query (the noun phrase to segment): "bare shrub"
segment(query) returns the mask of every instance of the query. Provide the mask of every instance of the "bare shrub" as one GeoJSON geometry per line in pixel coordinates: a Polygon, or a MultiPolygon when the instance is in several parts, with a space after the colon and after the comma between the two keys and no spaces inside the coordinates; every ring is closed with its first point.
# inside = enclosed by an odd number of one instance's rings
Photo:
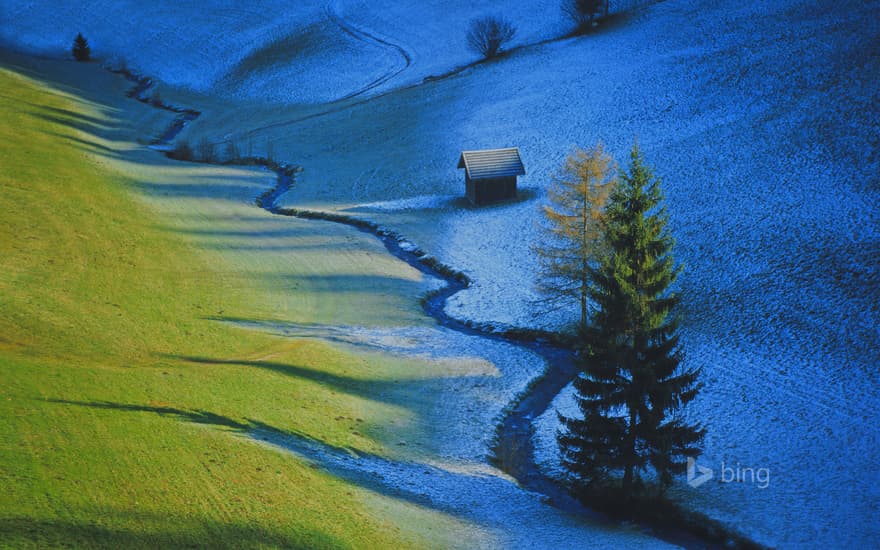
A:
{"type": "Polygon", "coordinates": [[[112,72],[121,73],[128,73],[128,67],[126,59],[122,56],[114,55],[114,56],[107,58],[103,64],[104,68],[112,72]]]}
{"type": "Polygon", "coordinates": [[[168,156],[173,159],[184,161],[192,161],[194,157],[192,148],[190,146],[187,141],[180,141],[172,151],[168,153],[168,156]]]}
{"type": "Polygon", "coordinates": [[[603,10],[607,12],[607,4],[605,0],[563,0],[561,6],[562,10],[575,24],[580,32],[587,30],[592,24],[596,16],[600,14],[603,10]]]}
{"type": "Polygon", "coordinates": [[[274,146],[274,142],[271,140],[267,140],[266,145],[266,159],[268,163],[274,163],[275,159],[274,146]]]}
{"type": "Polygon", "coordinates": [[[224,158],[225,162],[232,164],[239,163],[241,155],[238,147],[235,142],[229,141],[226,145],[224,153],[224,158]]]}
{"type": "Polygon", "coordinates": [[[485,16],[471,20],[469,29],[466,37],[469,48],[487,59],[497,56],[503,44],[512,40],[516,33],[516,28],[506,19],[500,16],[485,16]]]}
{"type": "Polygon", "coordinates": [[[207,137],[203,137],[198,144],[198,159],[203,162],[210,163],[216,160],[214,144],[209,141],[207,137]]]}

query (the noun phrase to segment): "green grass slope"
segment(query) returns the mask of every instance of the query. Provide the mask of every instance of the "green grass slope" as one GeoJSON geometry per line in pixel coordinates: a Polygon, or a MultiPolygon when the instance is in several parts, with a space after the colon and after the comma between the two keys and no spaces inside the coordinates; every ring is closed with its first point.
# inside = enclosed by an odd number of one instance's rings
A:
{"type": "Polygon", "coordinates": [[[239,211],[223,211],[223,201],[196,201],[181,178],[240,181],[244,195],[265,186],[265,175],[166,163],[136,152],[134,144],[110,141],[124,133],[125,107],[102,105],[5,69],[0,72],[0,334],[0,547],[378,547],[442,545],[458,520],[339,480],[303,462],[253,442],[245,433],[254,426],[264,426],[345,447],[383,454],[390,448],[389,418],[404,429],[417,414],[406,403],[375,399],[363,388],[378,388],[411,372],[411,365],[376,355],[360,355],[313,340],[288,340],[244,330],[216,319],[263,319],[281,316],[298,321],[330,322],[336,307],[353,299],[351,294],[338,296],[322,282],[332,265],[375,270],[373,277],[384,282],[374,297],[352,285],[351,291],[368,304],[387,303],[400,312],[400,323],[415,318],[416,305],[405,306],[388,297],[420,285],[412,274],[396,277],[368,251],[358,256],[339,234],[338,250],[309,251],[316,234],[286,233],[284,257],[291,266],[302,253],[304,266],[285,274],[279,265],[261,261],[239,241],[217,241],[207,228],[226,228],[229,234],[272,231],[274,222],[237,203],[239,211]],[[205,205],[202,210],[186,211],[187,201],[205,205]],[[250,216],[257,225],[240,232],[250,216]]]}

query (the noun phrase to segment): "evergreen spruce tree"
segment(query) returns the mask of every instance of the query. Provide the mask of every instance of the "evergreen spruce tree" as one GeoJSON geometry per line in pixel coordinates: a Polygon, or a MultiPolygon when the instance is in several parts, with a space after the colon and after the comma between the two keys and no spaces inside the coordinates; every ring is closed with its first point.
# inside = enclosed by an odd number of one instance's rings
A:
{"type": "Polygon", "coordinates": [[[78,33],[74,41],[72,49],[72,53],[75,60],[83,62],[89,60],[91,51],[86,38],[80,33],[78,33]]]}
{"type": "Polygon", "coordinates": [[[604,232],[608,250],[597,268],[591,270],[591,298],[596,307],[589,327],[582,331],[581,372],[575,382],[576,397],[582,418],[559,417],[563,427],[558,436],[563,462],[577,487],[588,488],[594,483],[620,478],[623,497],[631,496],[641,473],[650,467],[655,471],[661,492],[671,483],[673,474],[685,471],[687,458],[699,455],[699,444],[705,432],[702,427],[684,422],[680,416],[681,409],[694,398],[701,385],[697,382],[699,370],[681,370],[682,357],[677,330],[679,321],[672,311],[680,298],[669,290],[680,270],[674,264],[672,253],[673,241],[667,230],[667,216],[663,207],[659,182],[644,163],[638,147],[633,146],[628,174],[622,175],[612,192],[606,211],[604,232]]]}

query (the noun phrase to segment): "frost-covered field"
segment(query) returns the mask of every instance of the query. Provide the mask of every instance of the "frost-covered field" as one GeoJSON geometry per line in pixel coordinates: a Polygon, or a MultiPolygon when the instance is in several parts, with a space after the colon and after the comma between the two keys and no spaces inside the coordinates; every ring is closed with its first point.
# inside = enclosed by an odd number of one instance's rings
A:
{"type": "Polygon", "coordinates": [[[638,527],[582,520],[543,503],[540,495],[520,489],[514,480],[486,462],[493,427],[504,406],[539,372],[543,362],[539,356],[512,345],[463,334],[443,328],[378,328],[359,326],[328,326],[273,323],[240,323],[244,327],[292,337],[324,339],[360,355],[373,353],[419,359],[429,372],[444,373],[427,380],[418,372],[412,380],[398,380],[393,384],[378,384],[373,398],[392,403],[405,403],[419,412],[419,425],[411,427],[414,433],[428,436],[401,440],[393,458],[371,455],[360,455],[313,440],[270,432],[256,432],[251,435],[287,452],[291,452],[340,477],[381,492],[449,513],[473,525],[473,533],[465,533],[459,543],[462,548],[521,548],[577,548],[586,542],[593,548],[665,548],[669,545],[653,538],[638,527]]]}
{"type": "MultiPolygon", "coordinates": [[[[449,301],[449,314],[491,324],[553,327],[565,321],[565,312],[545,313],[535,303],[531,246],[537,238],[538,209],[549,177],[573,144],[590,145],[601,138],[622,163],[635,137],[664,183],[678,258],[687,266],[679,282],[684,295],[684,341],[690,364],[703,367],[706,387],[690,413],[709,424],[705,464],[719,470],[722,462],[771,471],[767,489],[713,481],[697,489],[676,487],[676,496],[767,544],[789,547],[867,546],[880,537],[879,449],[880,365],[880,54],[880,2],[781,0],[754,3],[669,0],[636,12],[590,36],[523,49],[500,61],[302,121],[300,106],[266,109],[245,101],[232,113],[198,121],[189,137],[271,140],[277,155],[306,168],[285,203],[303,208],[335,210],[381,222],[448,264],[468,273],[476,284],[449,301]],[[519,145],[527,168],[520,202],[478,209],[464,205],[462,174],[455,168],[459,150],[519,145]]],[[[242,32],[221,34],[225,9],[172,9],[101,1],[103,22],[89,29],[79,7],[45,10],[45,3],[4,5],[0,37],[30,46],[65,49],[77,29],[92,37],[96,52],[126,56],[130,64],[174,84],[224,96],[275,101],[320,101],[349,95],[392,73],[371,93],[415,82],[474,59],[463,47],[465,3],[340,1],[325,5],[265,4],[242,20],[230,14],[242,32]],[[339,34],[340,21],[353,32],[339,34]]],[[[518,44],[563,34],[567,29],[554,2],[516,3],[509,16],[520,26],[518,44]]],[[[543,417],[537,437],[543,464],[554,470],[553,414],[543,417]]],[[[563,393],[556,405],[564,409],[572,403],[563,393]]]]}
{"type": "MultiPolygon", "coordinates": [[[[449,313],[490,323],[553,324],[559,318],[535,316],[530,248],[543,186],[571,143],[588,144],[602,138],[621,160],[635,136],[664,182],[678,255],[688,268],[679,283],[684,294],[684,339],[690,364],[704,367],[705,390],[691,412],[709,425],[705,464],[716,469],[716,480],[698,489],[677,488],[677,497],[765,543],[785,547],[864,546],[880,536],[878,423],[880,344],[880,230],[878,142],[878,3],[851,2],[828,7],[800,2],[746,5],[664,2],[604,33],[522,52],[502,63],[476,69],[450,80],[375,101],[347,112],[290,126],[291,136],[274,135],[307,166],[303,180],[287,201],[298,206],[339,209],[389,225],[444,261],[468,272],[477,283],[450,301],[449,313]],[[454,169],[459,149],[520,145],[529,174],[522,180],[527,201],[478,210],[463,208],[461,175],[454,169]],[[718,483],[720,465],[770,469],[770,486],[718,483]]],[[[554,424],[543,420],[543,462],[552,464],[554,424]]]]}
{"type": "Polygon", "coordinates": [[[519,27],[513,45],[543,40],[568,30],[555,0],[508,4],[499,0],[481,2],[478,8],[462,0],[432,0],[423,2],[331,0],[295,2],[272,0],[245,3],[226,0],[175,3],[104,0],[69,2],[32,1],[0,3],[0,40],[53,56],[69,51],[74,36],[81,31],[90,41],[94,56],[111,60],[124,60],[129,67],[170,84],[229,97],[285,102],[320,102],[334,100],[365,89],[381,91],[443,73],[477,59],[467,48],[463,35],[470,19],[477,15],[503,13],[519,27]]]}
{"type": "Polygon", "coordinates": [[[80,31],[89,39],[93,56],[117,64],[123,63],[135,71],[155,77],[167,84],[189,88],[201,92],[220,92],[223,96],[289,102],[331,100],[368,85],[383,74],[394,61],[392,54],[385,47],[344,31],[337,22],[334,3],[269,1],[244,3],[229,1],[169,3],[147,3],[130,0],[114,1],[99,0],[82,2],[7,2],[0,8],[4,23],[0,28],[0,40],[50,55],[69,51],[72,38],[80,31]]]}

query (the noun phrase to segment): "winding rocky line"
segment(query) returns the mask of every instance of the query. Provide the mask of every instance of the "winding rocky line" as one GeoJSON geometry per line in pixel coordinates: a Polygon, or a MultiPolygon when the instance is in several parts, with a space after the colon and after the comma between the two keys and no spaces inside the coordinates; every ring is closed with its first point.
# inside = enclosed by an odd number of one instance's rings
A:
{"type": "MultiPolygon", "coordinates": [[[[569,514],[601,523],[613,521],[603,513],[586,506],[571,496],[561,484],[542,473],[535,461],[533,438],[534,426],[532,422],[546,411],[554,399],[578,374],[572,351],[555,341],[555,335],[543,332],[512,329],[500,332],[452,317],[445,312],[445,304],[448,298],[471,285],[465,274],[441,263],[418,248],[412,248],[404,237],[373,222],[336,213],[279,207],[276,202],[294,185],[293,169],[283,165],[271,168],[277,173],[277,184],[256,199],[256,205],[271,213],[307,220],[320,220],[344,224],[374,236],[381,241],[389,253],[425,274],[443,279],[447,284],[422,300],[423,310],[440,325],[467,335],[498,341],[525,348],[542,357],[547,365],[544,373],[535,378],[508,406],[496,429],[491,461],[500,469],[515,479],[522,488],[543,495],[544,502],[569,514]]],[[[635,522],[649,530],[654,537],[687,548],[712,548],[721,546],[674,525],[665,525],[656,521],[640,520],[635,522]]],[[[734,547],[751,547],[756,545],[738,535],[720,530],[710,538],[723,540],[734,547]]],[[[292,444],[288,438],[282,447],[292,444]]]]}
{"type": "Polygon", "coordinates": [[[157,150],[167,151],[171,146],[176,138],[185,127],[201,115],[200,111],[173,106],[164,102],[156,96],[148,96],[147,91],[155,85],[151,78],[140,76],[127,69],[116,69],[110,71],[122,76],[134,84],[134,87],[127,92],[126,96],[147,104],[155,108],[171,112],[177,115],[169,126],[151,142],[150,147],[157,150]]]}
{"type": "MultiPolygon", "coordinates": [[[[542,474],[534,461],[533,430],[532,420],[544,413],[557,394],[573,379],[577,372],[571,352],[560,345],[552,343],[555,337],[552,333],[536,331],[511,330],[499,332],[454,318],[445,312],[446,299],[472,284],[467,275],[441,263],[421,250],[402,245],[406,242],[402,236],[384,229],[372,222],[338,214],[308,210],[278,207],[277,200],[292,188],[296,167],[262,158],[249,159],[250,164],[259,164],[273,170],[277,177],[277,184],[256,198],[257,206],[274,214],[342,223],[377,237],[391,254],[423,273],[444,280],[446,285],[423,299],[423,309],[440,325],[469,335],[501,341],[527,348],[545,359],[547,369],[507,408],[508,412],[496,429],[494,461],[501,470],[515,478],[523,487],[544,494],[553,504],[570,512],[580,511],[595,518],[596,513],[585,508],[572,499],[562,487],[542,474]]],[[[151,106],[178,113],[170,125],[150,146],[161,151],[170,151],[174,140],[188,123],[200,116],[198,111],[176,108],[152,101],[145,93],[153,84],[151,79],[140,77],[128,71],[118,71],[136,85],[127,95],[151,106]]]]}

